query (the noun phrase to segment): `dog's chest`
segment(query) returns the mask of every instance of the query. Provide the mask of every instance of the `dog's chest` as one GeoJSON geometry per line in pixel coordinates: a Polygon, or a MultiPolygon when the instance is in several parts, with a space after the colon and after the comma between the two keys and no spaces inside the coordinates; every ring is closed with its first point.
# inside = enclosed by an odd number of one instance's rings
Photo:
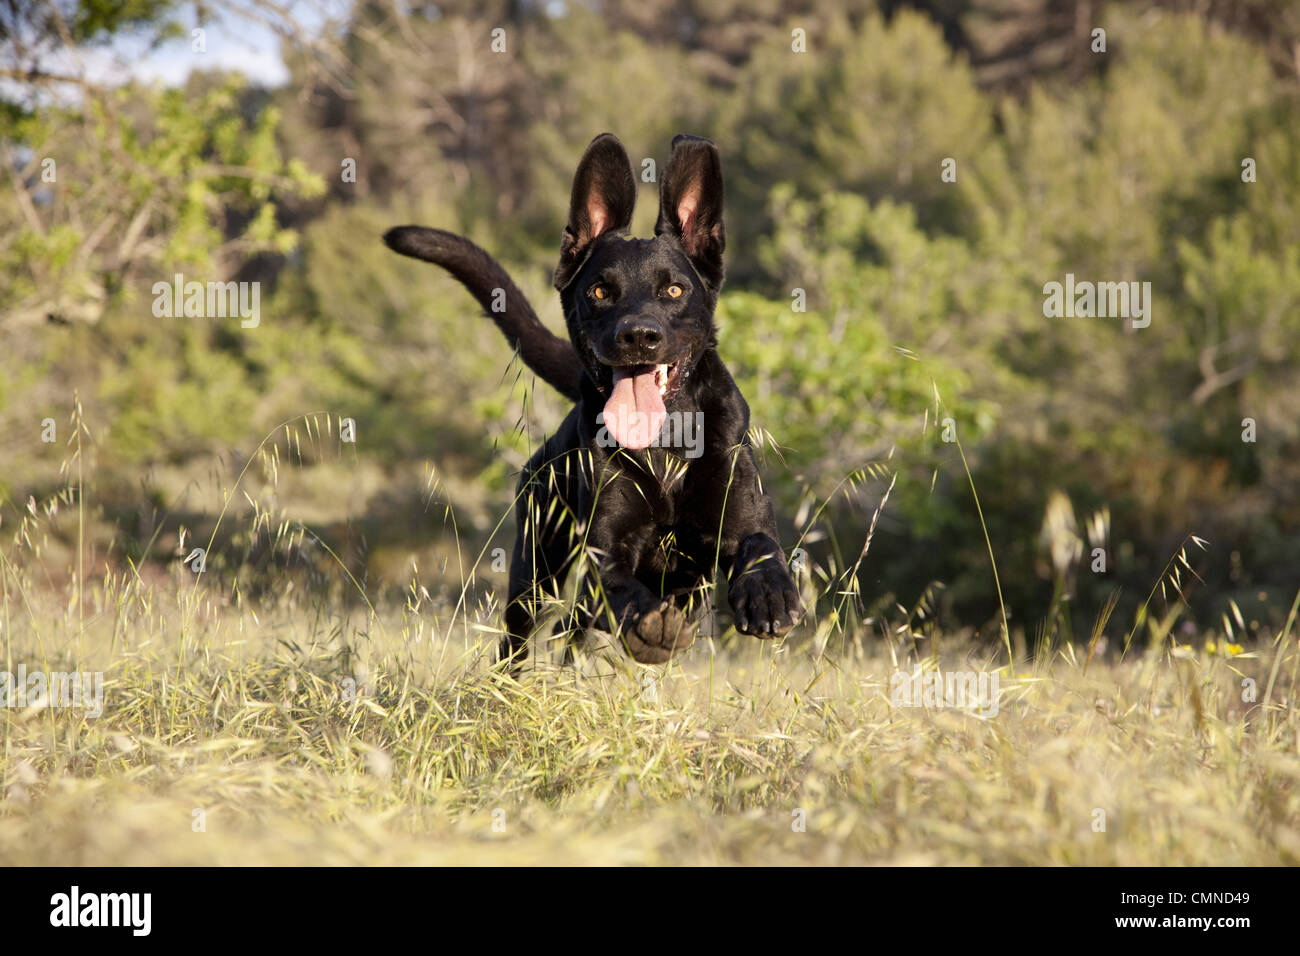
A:
{"type": "Polygon", "coordinates": [[[637,564],[638,576],[659,583],[666,591],[694,587],[712,560],[713,550],[699,529],[687,523],[675,526],[656,526],[637,564]]]}
{"type": "Polygon", "coordinates": [[[692,469],[689,461],[671,453],[660,453],[648,455],[644,465],[632,473],[624,472],[636,484],[637,493],[647,507],[649,521],[666,534],[674,527],[691,521],[693,495],[692,469]]]}

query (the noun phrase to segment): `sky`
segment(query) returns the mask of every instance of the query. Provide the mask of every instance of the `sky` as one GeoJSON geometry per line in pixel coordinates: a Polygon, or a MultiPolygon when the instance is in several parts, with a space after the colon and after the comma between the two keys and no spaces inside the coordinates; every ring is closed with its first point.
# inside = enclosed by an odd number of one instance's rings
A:
{"type": "MultiPolygon", "coordinates": [[[[77,54],[93,81],[111,84],[131,78],[173,86],[183,84],[192,70],[237,70],[256,83],[274,87],[288,82],[289,74],[280,53],[281,41],[273,29],[253,16],[240,16],[230,10],[265,11],[256,0],[243,0],[238,4],[221,5],[223,13],[218,17],[210,7],[188,2],[179,7],[176,18],[187,34],[151,49],[148,37],[119,34],[109,46],[80,50],[77,54]],[[198,49],[194,29],[202,29],[202,49],[198,49]]],[[[339,21],[350,8],[353,0],[287,0],[288,15],[305,30],[318,30],[329,19],[339,21]]]]}
{"type": "MultiPolygon", "coordinates": [[[[193,69],[237,70],[254,82],[271,87],[281,86],[289,80],[289,73],[280,52],[281,41],[271,28],[250,18],[240,18],[227,12],[224,19],[201,19],[196,4],[188,3],[180,8],[179,19],[187,31],[201,27],[204,31],[202,52],[194,49],[194,36],[188,35],[150,49],[146,38],[119,35],[110,46],[79,50],[77,55],[93,82],[111,85],[131,78],[174,86],[183,84],[193,69]]],[[[340,21],[352,5],[352,0],[288,0],[289,14],[306,29],[317,29],[328,19],[340,21]]],[[[567,0],[545,0],[543,7],[550,16],[560,17],[567,13],[567,0]]],[[[61,53],[48,68],[68,67],[61,53]]],[[[246,0],[240,5],[247,9],[257,9],[256,0],[246,0]]]]}
{"type": "MultiPolygon", "coordinates": [[[[288,80],[288,72],[281,57],[279,38],[267,26],[245,22],[234,24],[215,22],[202,24],[204,49],[201,53],[191,48],[195,38],[189,36],[166,43],[150,51],[145,42],[132,38],[119,39],[110,48],[88,51],[82,54],[91,79],[102,83],[125,79],[129,76],[148,81],[159,81],[169,86],[182,84],[193,69],[219,69],[238,70],[251,80],[270,86],[280,86],[288,80]]],[[[195,19],[190,16],[187,23],[194,25],[195,19]]]]}

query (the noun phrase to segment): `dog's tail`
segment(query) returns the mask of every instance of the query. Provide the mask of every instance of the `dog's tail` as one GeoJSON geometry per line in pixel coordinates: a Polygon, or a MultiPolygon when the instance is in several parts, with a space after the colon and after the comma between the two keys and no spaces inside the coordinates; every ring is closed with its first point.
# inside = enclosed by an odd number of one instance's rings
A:
{"type": "Polygon", "coordinates": [[[525,297],[501,265],[484,250],[464,237],[438,229],[415,226],[400,226],[389,230],[383,237],[385,243],[397,253],[441,265],[466,287],[506,337],[512,348],[516,349],[527,366],[546,382],[572,400],[578,400],[583,366],[571,342],[552,334],[541,322],[525,297]]]}

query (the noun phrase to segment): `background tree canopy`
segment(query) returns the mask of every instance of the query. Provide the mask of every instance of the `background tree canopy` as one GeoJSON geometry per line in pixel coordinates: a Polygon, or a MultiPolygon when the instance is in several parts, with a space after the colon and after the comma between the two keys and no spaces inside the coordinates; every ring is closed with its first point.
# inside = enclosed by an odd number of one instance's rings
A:
{"type": "MultiPolygon", "coordinates": [[[[854,578],[864,604],[923,602],[932,618],[980,629],[999,616],[988,551],[994,551],[1012,624],[1030,635],[1084,630],[1110,598],[1136,606],[1193,533],[1210,544],[1180,580],[1195,615],[1211,625],[1233,600],[1249,622],[1269,622],[1295,590],[1300,544],[1300,11],[1292,2],[1114,3],[1050,0],[529,2],[361,3],[327,11],[263,2],[186,5],[157,0],[31,0],[0,9],[0,337],[0,493],[10,514],[61,486],[66,440],[42,441],[42,421],[66,423],[75,392],[93,441],[94,560],[168,561],[178,528],[211,528],[224,480],[278,423],[319,409],[358,422],[356,455],[326,456],[304,446],[279,494],[366,580],[400,582],[405,568],[456,554],[443,505],[452,505],[477,554],[508,510],[514,471],[565,406],[526,374],[452,279],[388,253],[378,238],[388,226],[412,221],[464,232],[502,258],[553,329],[562,327],[550,282],[574,164],[593,134],[617,132],[640,170],[664,161],[674,132],[706,134],[721,146],[728,186],[729,282],[718,312],[722,351],[770,439],[764,472],[797,541],[824,575],[852,565],[878,509],[876,535],[854,578]],[[272,90],[206,66],[192,31],[214,21],[268,24],[281,35],[290,82],[272,90]],[[1150,282],[1151,325],[1139,329],[1118,318],[1045,318],[1044,285],[1069,275],[1094,282],[1150,282]],[[155,316],[153,287],[179,273],[192,280],[260,282],[261,322],[155,316]],[[191,49],[194,71],[179,89],[95,75],[86,62],[126,40],[191,49]]],[[[645,181],[635,228],[652,228],[657,184],[645,181]]]]}

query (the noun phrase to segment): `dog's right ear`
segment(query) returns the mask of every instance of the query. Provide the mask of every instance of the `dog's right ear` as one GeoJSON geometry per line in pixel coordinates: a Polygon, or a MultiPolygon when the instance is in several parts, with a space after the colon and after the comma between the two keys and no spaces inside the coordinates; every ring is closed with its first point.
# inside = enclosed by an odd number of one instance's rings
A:
{"type": "Polygon", "coordinates": [[[590,252],[593,241],[604,232],[625,229],[630,225],[635,204],[637,185],[628,156],[621,142],[612,134],[606,133],[598,136],[589,144],[579,164],[573,184],[568,224],[565,229],[562,241],[560,261],[555,273],[554,286],[561,290],[566,287],[579,270],[590,252]]]}

